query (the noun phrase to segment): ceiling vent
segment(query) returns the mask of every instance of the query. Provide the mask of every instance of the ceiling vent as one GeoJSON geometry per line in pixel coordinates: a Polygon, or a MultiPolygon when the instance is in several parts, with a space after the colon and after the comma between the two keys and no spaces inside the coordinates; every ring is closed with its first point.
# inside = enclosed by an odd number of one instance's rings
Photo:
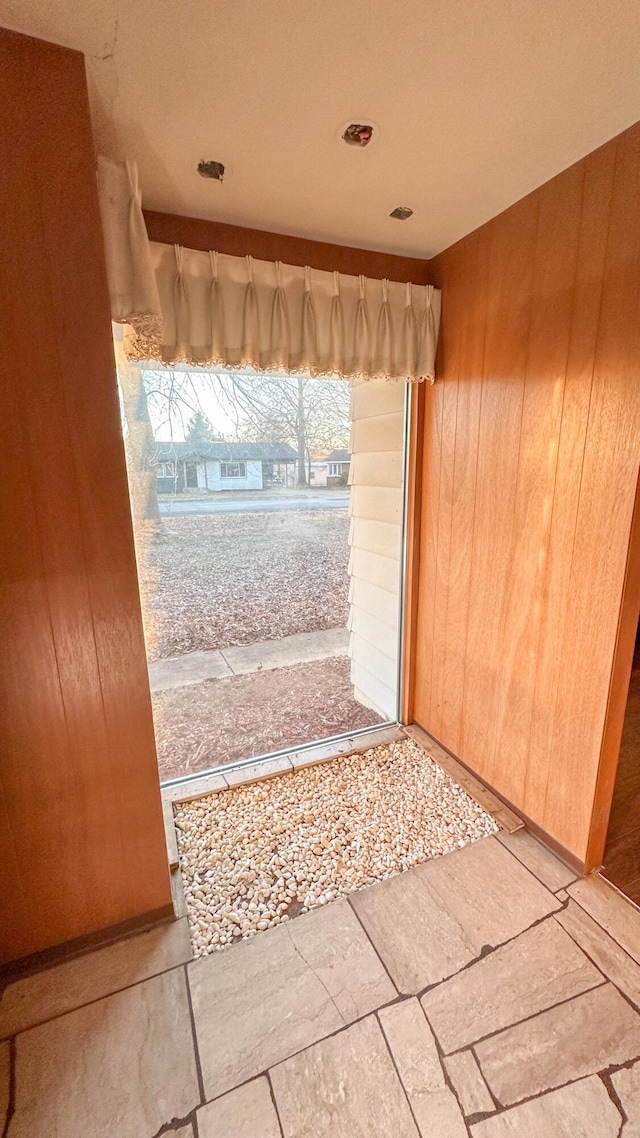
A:
{"type": "Polygon", "coordinates": [[[404,206],[398,206],[388,215],[392,218],[403,221],[412,216],[414,211],[410,207],[404,206]]]}

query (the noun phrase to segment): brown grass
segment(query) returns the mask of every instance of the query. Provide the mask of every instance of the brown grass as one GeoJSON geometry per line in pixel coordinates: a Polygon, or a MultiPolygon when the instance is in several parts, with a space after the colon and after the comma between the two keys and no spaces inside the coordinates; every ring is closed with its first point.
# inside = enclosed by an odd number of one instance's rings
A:
{"type": "Polygon", "coordinates": [[[343,657],[210,681],[157,693],[152,697],[161,781],[233,761],[251,757],[381,722],[379,715],[354,701],[349,675],[350,661],[343,657]]]}
{"type": "Polygon", "coordinates": [[[324,511],[290,511],[243,514],[167,517],[138,529],[137,542],[141,591],[149,660],[191,652],[280,638],[294,633],[346,626],[348,614],[348,511],[335,509],[324,511]]]}

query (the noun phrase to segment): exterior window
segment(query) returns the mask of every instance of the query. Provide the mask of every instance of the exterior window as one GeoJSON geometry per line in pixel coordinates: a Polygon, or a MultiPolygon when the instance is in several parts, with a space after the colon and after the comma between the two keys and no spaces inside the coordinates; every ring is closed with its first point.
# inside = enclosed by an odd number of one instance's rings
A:
{"type": "Polygon", "coordinates": [[[159,462],[157,470],[157,478],[175,478],[175,462],[159,462]]]}
{"type": "Polygon", "coordinates": [[[220,465],[220,474],[221,478],[246,478],[246,462],[226,462],[222,461],[220,465]]]}
{"type": "Polygon", "coordinates": [[[329,477],[338,477],[342,475],[342,463],[329,463],[329,477]]]}

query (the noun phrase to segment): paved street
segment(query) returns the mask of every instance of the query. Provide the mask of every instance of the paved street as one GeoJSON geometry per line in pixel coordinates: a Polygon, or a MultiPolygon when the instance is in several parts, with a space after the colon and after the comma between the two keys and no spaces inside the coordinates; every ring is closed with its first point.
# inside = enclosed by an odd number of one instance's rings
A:
{"type": "Polygon", "coordinates": [[[326,493],[293,495],[289,494],[278,497],[254,497],[227,499],[182,500],[178,497],[171,501],[161,501],[159,507],[161,515],[170,515],[187,514],[192,515],[248,513],[299,510],[309,511],[333,509],[347,509],[349,502],[349,491],[329,491],[326,493]]]}

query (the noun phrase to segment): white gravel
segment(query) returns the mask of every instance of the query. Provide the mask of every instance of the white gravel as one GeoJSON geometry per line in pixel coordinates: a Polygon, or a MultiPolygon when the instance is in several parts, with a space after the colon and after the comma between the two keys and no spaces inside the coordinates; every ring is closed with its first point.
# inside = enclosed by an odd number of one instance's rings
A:
{"type": "Polygon", "coordinates": [[[207,954],[359,889],[392,876],[430,858],[444,854],[497,831],[497,823],[413,741],[401,740],[246,786],[235,788],[173,806],[194,955],[207,954]]]}

